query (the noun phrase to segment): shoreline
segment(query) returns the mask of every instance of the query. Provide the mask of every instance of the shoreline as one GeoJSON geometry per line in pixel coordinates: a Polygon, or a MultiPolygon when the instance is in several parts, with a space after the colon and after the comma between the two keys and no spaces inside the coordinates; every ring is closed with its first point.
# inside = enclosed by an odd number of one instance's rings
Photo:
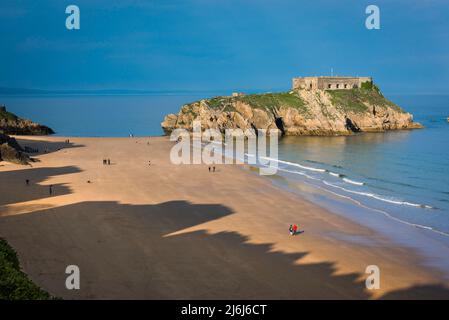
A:
{"type": "Polygon", "coordinates": [[[7,174],[6,181],[16,190],[10,190],[0,181],[4,199],[0,199],[0,232],[16,250],[25,271],[33,280],[51,293],[66,298],[205,298],[290,299],[313,298],[415,298],[449,297],[446,280],[441,272],[425,265],[424,259],[412,250],[394,243],[379,233],[275,186],[272,182],[240,169],[239,165],[231,166],[219,165],[217,173],[207,173],[207,165],[176,166],[169,163],[168,154],[171,144],[166,137],[102,138],[15,136],[19,141],[28,140],[40,144],[51,144],[56,150],[63,139],[69,139],[75,145],[36,157],[41,161],[32,164],[32,169],[10,164],[0,167],[0,176],[7,174]],[[88,282],[82,292],[75,293],[62,289],[64,274],[59,269],[71,259],[80,261],[87,270],[88,282]],[[382,273],[381,289],[376,291],[365,290],[365,267],[377,263],[382,273]],[[19,196],[25,190],[20,180],[27,171],[38,180],[32,196],[19,196]],[[288,223],[298,223],[304,233],[294,237],[288,237],[288,223]],[[105,265],[101,258],[119,264],[110,271],[100,271],[105,265]],[[52,197],[44,195],[47,184],[55,185],[56,194],[52,197]],[[107,168],[101,165],[101,157],[111,157],[114,165],[107,168]],[[120,270],[129,271],[115,280],[120,270]],[[144,278],[153,290],[140,283],[144,278]],[[129,264],[120,261],[126,256],[129,264]],[[292,288],[291,280],[299,286],[292,288]],[[365,238],[375,242],[363,242],[365,238]],[[94,222],[98,229],[91,227],[94,222]]]}
{"type": "MultiPolygon", "coordinates": [[[[330,190],[325,189],[308,183],[309,188],[322,192],[325,196],[320,196],[320,201],[314,199],[313,191],[308,195],[295,189],[291,183],[278,182],[277,179],[271,178],[273,184],[284,190],[302,198],[322,208],[332,214],[340,216],[386,237],[393,243],[417,252],[424,260],[423,265],[435,268],[444,274],[444,279],[449,280],[449,236],[444,232],[395,218],[385,211],[379,209],[368,207],[349,197],[334,193],[330,190]]],[[[370,239],[362,239],[358,238],[354,239],[341,237],[342,241],[360,241],[370,243],[370,239]]],[[[301,184],[306,184],[302,180],[301,184]]]]}

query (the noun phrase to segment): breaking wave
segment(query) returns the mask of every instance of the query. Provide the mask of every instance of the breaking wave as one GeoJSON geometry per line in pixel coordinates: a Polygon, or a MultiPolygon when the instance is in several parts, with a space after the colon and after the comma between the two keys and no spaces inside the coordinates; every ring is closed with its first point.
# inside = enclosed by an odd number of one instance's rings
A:
{"type": "Polygon", "coordinates": [[[419,204],[401,200],[397,200],[378,195],[373,193],[358,191],[350,189],[345,188],[331,183],[327,181],[323,180],[323,183],[334,188],[337,188],[346,192],[359,195],[368,197],[373,198],[380,201],[386,202],[391,204],[402,205],[417,207],[428,209],[434,209],[434,207],[427,205],[423,204],[419,204]]]}

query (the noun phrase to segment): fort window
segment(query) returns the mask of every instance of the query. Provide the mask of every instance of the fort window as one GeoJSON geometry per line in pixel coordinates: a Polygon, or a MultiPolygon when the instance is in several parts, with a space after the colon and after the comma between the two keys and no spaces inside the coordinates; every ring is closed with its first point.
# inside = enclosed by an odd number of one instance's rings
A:
{"type": "Polygon", "coordinates": [[[347,88],[347,84],[344,84],[344,88],[346,89],[347,88]]]}
{"type": "Polygon", "coordinates": [[[310,83],[310,89],[312,89],[312,83],[310,83]]]}
{"type": "Polygon", "coordinates": [[[339,88],[339,84],[336,84],[336,88],[338,89],[339,88]]]}
{"type": "Polygon", "coordinates": [[[331,89],[331,84],[328,84],[328,88],[331,89]]]}

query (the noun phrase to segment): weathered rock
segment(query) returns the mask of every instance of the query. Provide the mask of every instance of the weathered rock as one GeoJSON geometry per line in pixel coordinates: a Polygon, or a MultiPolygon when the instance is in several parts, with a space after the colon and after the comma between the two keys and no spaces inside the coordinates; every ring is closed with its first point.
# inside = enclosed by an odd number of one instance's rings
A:
{"type": "Polygon", "coordinates": [[[23,150],[14,138],[12,138],[4,134],[0,133],[0,161],[6,161],[21,164],[27,164],[30,159],[23,151],[23,150]]]}
{"type": "MultiPolygon", "coordinates": [[[[162,127],[164,130],[165,132],[165,128],[175,128],[177,121],[178,117],[177,116],[173,114],[170,114],[165,117],[162,127]]],[[[170,131],[166,132],[164,133],[170,133],[168,132],[170,131]]]]}
{"type": "Polygon", "coordinates": [[[0,132],[11,135],[45,135],[54,134],[53,130],[47,126],[41,125],[30,120],[20,118],[13,114],[7,111],[5,106],[0,106],[0,132]]]}
{"type": "Polygon", "coordinates": [[[298,90],[285,93],[275,93],[227,97],[217,97],[210,99],[206,99],[189,104],[183,106],[177,115],[173,114],[167,115],[161,125],[165,133],[169,134],[173,129],[180,128],[192,130],[192,122],[196,120],[201,121],[202,129],[214,128],[224,132],[227,128],[254,129],[279,129],[286,135],[348,135],[357,132],[376,132],[390,130],[423,128],[420,124],[413,121],[413,116],[383,97],[376,86],[375,89],[357,89],[341,91],[307,90],[298,90]]]}

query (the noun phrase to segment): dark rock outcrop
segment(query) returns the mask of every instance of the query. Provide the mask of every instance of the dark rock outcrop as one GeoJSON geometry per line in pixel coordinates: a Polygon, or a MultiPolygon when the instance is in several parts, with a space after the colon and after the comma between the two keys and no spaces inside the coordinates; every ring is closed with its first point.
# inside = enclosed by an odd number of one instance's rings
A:
{"type": "Polygon", "coordinates": [[[5,106],[0,106],[0,161],[6,161],[21,164],[27,164],[31,159],[22,148],[15,139],[7,135],[47,135],[55,133],[51,128],[34,122],[30,120],[20,118],[14,114],[7,111],[5,106]]]}
{"type": "Polygon", "coordinates": [[[10,137],[7,135],[0,133],[0,161],[6,161],[21,164],[27,164],[30,160],[29,156],[24,153],[24,151],[14,138],[10,137]]]}

